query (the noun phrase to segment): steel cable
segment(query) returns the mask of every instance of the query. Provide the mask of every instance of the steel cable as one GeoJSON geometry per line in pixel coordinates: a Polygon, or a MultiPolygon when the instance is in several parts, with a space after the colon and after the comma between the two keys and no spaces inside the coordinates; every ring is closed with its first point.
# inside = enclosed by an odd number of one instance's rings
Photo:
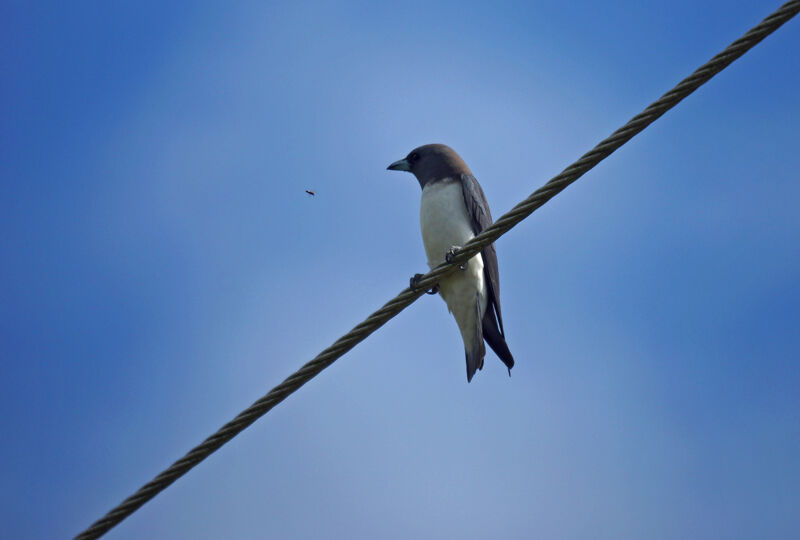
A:
{"type": "Polygon", "coordinates": [[[81,540],[93,539],[101,536],[254,422],[413,302],[442,278],[520,222],[612,153],[711,78],[790,19],[800,11],[800,0],[793,0],[786,3],[644,110],[504,215],[460,249],[451,263],[441,265],[429,272],[419,281],[417,290],[406,289],[342,337],[201,443],[76,537],[81,540]]]}

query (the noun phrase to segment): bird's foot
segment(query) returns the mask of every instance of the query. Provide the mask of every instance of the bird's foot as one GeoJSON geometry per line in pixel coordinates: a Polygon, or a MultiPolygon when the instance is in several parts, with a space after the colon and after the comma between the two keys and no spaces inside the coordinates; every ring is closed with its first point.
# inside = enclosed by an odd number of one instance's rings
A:
{"type": "MultiPolygon", "coordinates": [[[[414,276],[410,278],[410,288],[417,291],[419,282],[425,275],[419,273],[414,275],[414,276]]],[[[428,294],[432,295],[438,293],[439,289],[439,285],[437,284],[431,289],[425,292],[428,294]]]]}
{"type": "MultiPolygon", "coordinates": [[[[445,256],[445,260],[448,264],[452,263],[458,252],[461,248],[460,246],[456,246],[454,245],[446,252],[445,256]]],[[[465,262],[458,267],[462,271],[467,269],[467,262],[465,262]]]]}

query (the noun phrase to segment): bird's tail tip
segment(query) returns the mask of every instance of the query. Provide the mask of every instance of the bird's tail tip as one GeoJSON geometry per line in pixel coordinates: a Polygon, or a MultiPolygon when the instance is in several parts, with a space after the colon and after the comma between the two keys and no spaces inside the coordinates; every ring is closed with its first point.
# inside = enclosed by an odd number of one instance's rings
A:
{"type": "Polygon", "coordinates": [[[485,349],[483,346],[472,351],[466,350],[465,349],[467,382],[470,383],[476,372],[482,369],[484,363],[485,349]]]}

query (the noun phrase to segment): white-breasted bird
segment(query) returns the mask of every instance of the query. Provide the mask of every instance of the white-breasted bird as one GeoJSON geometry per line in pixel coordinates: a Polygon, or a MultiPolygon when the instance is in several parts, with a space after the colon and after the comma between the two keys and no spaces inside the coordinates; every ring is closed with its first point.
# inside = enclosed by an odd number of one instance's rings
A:
{"type": "MultiPolygon", "coordinates": [[[[429,267],[433,268],[444,262],[448,256],[492,223],[488,203],[481,187],[462,158],[448,146],[441,144],[428,144],[412,150],[407,157],[391,164],[387,169],[411,172],[417,179],[422,189],[420,220],[423,240],[429,267]]],[[[467,377],[469,382],[477,370],[482,369],[485,352],[484,339],[510,371],[515,362],[505,340],[500,304],[498,263],[494,244],[490,244],[458,270],[443,278],[431,293],[439,292],[456,320],[465,346],[467,377]]],[[[412,288],[421,275],[411,278],[412,288]]]]}

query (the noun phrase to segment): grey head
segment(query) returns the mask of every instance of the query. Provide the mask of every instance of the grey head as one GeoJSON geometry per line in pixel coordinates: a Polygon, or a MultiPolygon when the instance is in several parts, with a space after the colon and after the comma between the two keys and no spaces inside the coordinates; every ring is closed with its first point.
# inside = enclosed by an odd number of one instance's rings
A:
{"type": "Polygon", "coordinates": [[[391,164],[386,168],[390,170],[407,171],[415,175],[421,187],[429,183],[446,178],[458,178],[463,174],[472,174],[465,162],[452,148],[443,144],[427,144],[414,149],[406,157],[391,164]]]}

